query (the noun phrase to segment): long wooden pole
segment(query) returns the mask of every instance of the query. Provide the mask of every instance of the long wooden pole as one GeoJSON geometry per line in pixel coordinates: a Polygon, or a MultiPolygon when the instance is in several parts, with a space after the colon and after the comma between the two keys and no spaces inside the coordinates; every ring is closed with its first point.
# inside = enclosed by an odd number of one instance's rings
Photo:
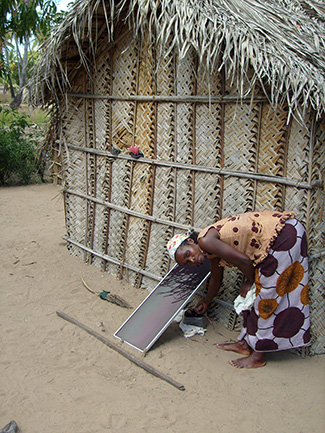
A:
{"type": "MultiPolygon", "coordinates": [[[[184,96],[156,95],[138,95],[124,96],[114,95],[94,94],[84,93],[68,92],[66,95],[69,97],[79,98],[100,99],[107,99],[117,101],[127,101],[150,102],[165,102],[188,103],[247,103],[251,104],[251,96],[247,97],[239,98],[233,95],[215,96],[184,95],[184,96]]],[[[268,102],[268,100],[265,96],[261,96],[255,95],[253,102],[268,102]]]]}
{"type": "Polygon", "coordinates": [[[56,311],[57,315],[62,318],[84,330],[88,333],[96,338],[100,341],[126,358],[137,365],[160,379],[164,380],[178,389],[184,391],[185,387],[181,384],[177,382],[148,364],[132,355],[117,345],[113,343],[103,336],[84,325],[80,322],[66,314],[60,311],[56,311]]]}
{"type": "Polygon", "coordinates": [[[304,189],[322,188],[323,186],[322,182],[318,180],[310,184],[306,182],[301,182],[294,180],[272,175],[265,175],[257,173],[247,172],[242,172],[213,167],[207,167],[185,163],[187,164],[163,160],[157,160],[146,158],[142,158],[135,160],[130,156],[124,154],[116,155],[106,151],[67,144],[67,148],[70,149],[82,152],[90,153],[113,159],[119,159],[130,160],[139,163],[151,164],[163,167],[167,167],[178,168],[184,170],[191,170],[206,173],[214,173],[220,175],[231,176],[240,178],[255,179],[262,181],[282,184],[304,189]]]}

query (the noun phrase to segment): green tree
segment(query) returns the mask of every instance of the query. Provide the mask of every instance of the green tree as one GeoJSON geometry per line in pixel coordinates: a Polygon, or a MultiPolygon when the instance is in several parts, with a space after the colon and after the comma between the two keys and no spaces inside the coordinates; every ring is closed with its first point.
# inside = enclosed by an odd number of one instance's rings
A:
{"type": "Polygon", "coordinates": [[[54,0],[0,0],[0,46],[1,50],[0,67],[0,77],[4,78],[10,87],[11,95],[14,100],[12,106],[19,106],[22,99],[22,92],[28,77],[28,68],[33,64],[35,45],[38,46],[45,38],[49,36],[52,28],[62,16],[62,14],[57,14],[57,8],[54,0]],[[12,73],[13,68],[17,72],[17,79],[15,81],[12,73]],[[18,85],[18,92],[15,91],[14,84],[18,85]],[[15,64],[15,68],[12,67],[12,60],[15,64]]]}
{"type": "Polygon", "coordinates": [[[36,125],[32,125],[28,116],[24,114],[19,114],[17,109],[4,109],[0,106],[0,185],[4,185],[13,180],[24,184],[28,184],[33,176],[40,174],[37,165],[37,135],[39,134],[36,125]]]}

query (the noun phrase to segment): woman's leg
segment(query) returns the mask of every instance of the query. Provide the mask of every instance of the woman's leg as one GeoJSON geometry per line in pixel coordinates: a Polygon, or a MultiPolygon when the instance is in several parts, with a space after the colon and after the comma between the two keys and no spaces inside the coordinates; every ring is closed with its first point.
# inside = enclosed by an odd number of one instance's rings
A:
{"type": "Polygon", "coordinates": [[[237,368],[258,368],[264,366],[266,363],[265,356],[263,352],[256,352],[250,348],[245,340],[241,340],[234,343],[223,343],[217,344],[217,347],[221,349],[226,351],[230,351],[244,355],[248,355],[248,356],[234,360],[228,361],[231,365],[237,368]]]}
{"type": "Polygon", "coordinates": [[[309,343],[310,336],[309,331],[308,270],[308,261],[306,235],[303,226],[296,220],[286,220],[285,226],[277,238],[265,260],[258,266],[255,281],[258,295],[253,308],[249,311],[243,311],[244,320],[243,327],[238,343],[224,344],[216,346],[224,350],[229,350],[249,356],[229,362],[236,368],[256,368],[266,364],[264,353],[269,352],[286,350],[304,346],[309,343]]]}
{"type": "Polygon", "coordinates": [[[234,343],[218,343],[216,346],[220,349],[226,351],[230,351],[241,354],[246,355],[250,355],[252,351],[252,350],[248,345],[245,340],[241,340],[234,343]]]}
{"type": "Polygon", "coordinates": [[[229,363],[233,366],[237,368],[257,368],[265,366],[266,364],[265,356],[263,352],[258,352],[252,351],[250,355],[246,357],[233,360],[229,361],[229,363]]]}

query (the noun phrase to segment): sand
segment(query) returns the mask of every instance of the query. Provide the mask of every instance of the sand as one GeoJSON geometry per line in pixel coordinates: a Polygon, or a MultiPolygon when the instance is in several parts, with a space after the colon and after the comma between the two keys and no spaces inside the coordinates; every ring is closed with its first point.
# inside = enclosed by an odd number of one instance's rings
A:
{"type": "Polygon", "coordinates": [[[13,418],[22,433],[102,433],[109,432],[186,433],[190,432],[221,433],[274,433],[323,433],[325,429],[325,359],[322,355],[303,358],[289,352],[271,354],[265,367],[253,370],[235,369],[227,363],[238,356],[217,349],[215,343],[236,338],[237,333],[227,330],[220,322],[209,326],[206,335],[185,339],[177,323],[172,324],[152,347],[144,359],[140,352],[114,338],[113,334],[130,315],[130,311],[105,301],[87,291],[81,283],[82,277],[94,291],[108,290],[121,296],[136,308],[148,294],[145,290],[133,288],[125,281],[103,273],[96,267],[87,265],[80,259],[69,255],[63,236],[65,232],[63,205],[60,187],[48,184],[0,188],[1,257],[0,306],[1,355],[0,360],[0,430],[13,418]],[[59,317],[56,310],[66,313],[125,349],[183,385],[186,391],[181,391],[137,366],[81,329],[59,317]]]}

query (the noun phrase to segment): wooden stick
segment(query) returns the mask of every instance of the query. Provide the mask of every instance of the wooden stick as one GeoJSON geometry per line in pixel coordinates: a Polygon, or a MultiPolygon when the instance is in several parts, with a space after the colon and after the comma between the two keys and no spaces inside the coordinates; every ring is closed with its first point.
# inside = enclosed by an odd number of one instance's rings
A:
{"type": "Polygon", "coordinates": [[[184,386],[170,378],[153,367],[139,359],[135,357],[126,351],[110,341],[106,338],[91,329],[79,322],[75,319],[60,311],[56,311],[57,315],[62,318],[79,327],[102,342],[106,345],[112,349],[116,351],[129,360],[150,373],[159,378],[166,381],[178,389],[183,391],[185,388],[184,386]]]}
{"type": "Polygon", "coordinates": [[[209,173],[220,175],[230,176],[249,179],[255,179],[264,182],[269,182],[287,185],[303,189],[323,188],[323,183],[321,180],[317,180],[312,183],[302,182],[287,178],[271,175],[264,175],[260,173],[244,172],[237,171],[214,167],[207,167],[186,163],[181,163],[163,160],[157,160],[146,158],[135,159],[125,154],[114,155],[107,151],[89,148],[67,144],[67,148],[77,151],[94,154],[113,159],[118,159],[129,160],[137,163],[150,164],[165,167],[170,167],[183,170],[191,170],[196,172],[209,173]]]}
{"type": "Polygon", "coordinates": [[[200,232],[202,228],[196,227],[192,227],[188,225],[176,223],[172,222],[174,221],[165,220],[152,216],[134,211],[133,211],[126,207],[123,207],[106,202],[100,199],[97,199],[89,195],[86,195],[81,192],[76,191],[68,189],[63,189],[64,193],[69,194],[80,197],[89,201],[95,201],[100,204],[106,207],[111,209],[116,210],[125,214],[140,218],[146,220],[151,221],[155,223],[164,225],[184,230],[188,230],[190,228],[194,229],[194,231],[200,232]]]}
{"type": "MultiPolygon", "coordinates": [[[[95,94],[71,92],[66,92],[68,97],[80,98],[99,99],[107,99],[117,101],[132,101],[145,102],[164,102],[187,103],[239,103],[249,103],[250,105],[252,99],[251,96],[241,98],[235,95],[213,96],[185,95],[184,96],[156,95],[139,95],[123,96],[115,95],[95,94]]],[[[268,102],[268,100],[265,96],[261,95],[255,95],[253,101],[254,102],[268,102]]]]}
{"type": "Polygon", "coordinates": [[[99,293],[97,293],[91,289],[83,279],[82,277],[81,280],[86,289],[90,292],[98,296],[99,296],[99,293]]]}

